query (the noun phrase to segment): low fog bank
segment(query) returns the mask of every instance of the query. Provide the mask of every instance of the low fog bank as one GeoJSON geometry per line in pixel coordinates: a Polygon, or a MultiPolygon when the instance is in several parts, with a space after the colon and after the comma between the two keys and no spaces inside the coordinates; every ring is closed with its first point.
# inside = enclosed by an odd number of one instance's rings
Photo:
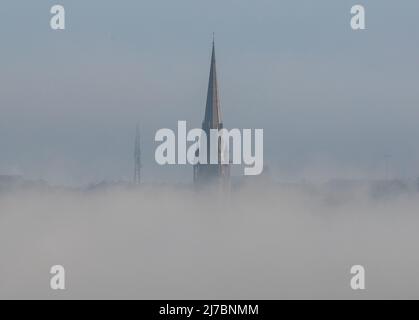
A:
{"type": "Polygon", "coordinates": [[[226,195],[215,192],[201,193],[184,186],[147,186],[136,189],[115,186],[88,191],[56,189],[28,190],[0,193],[0,298],[71,298],[209,299],[368,298],[419,298],[418,216],[419,194],[413,187],[401,192],[389,192],[361,184],[346,186],[331,184],[319,186],[259,184],[255,186],[243,186],[226,195]],[[57,264],[65,266],[67,290],[58,292],[49,289],[50,267],[57,264]],[[362,292],[350,290],[350,266],[361,263],[366,269],[366,290],[362,292]]]}

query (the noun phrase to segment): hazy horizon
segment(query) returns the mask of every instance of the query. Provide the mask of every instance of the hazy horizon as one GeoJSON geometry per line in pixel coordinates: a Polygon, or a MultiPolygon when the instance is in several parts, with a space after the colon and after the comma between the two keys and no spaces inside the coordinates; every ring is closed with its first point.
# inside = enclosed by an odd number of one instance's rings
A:
{"type": "MultiPolygon", "coordinates": [[[[65,9],[65,30],[52,30],[50,8],[58,3],[54,0],[2,0],[0,15],[1,62],[0,83],[0,175],[19,175],[30,181],[44,180],[53,188],[40,183],[16,183],[3,176],[0,182],[0,299],[414,299],[419,299],[418,213],[419,201],[419,78],[419,1],[355,0],[216,0],[210,1],[170,0],[59,0],[65,9]],[[155,159],[155,133],[164,127],[176,131],[178,121],[187,121],[187,129],[201,128],[204,115],[214,32],[223,128],[263,129],[264,176],[243,177],[243,166],[232,168],[232,189],[207,190],[202,185],[216,176],[228,185],[227,167],[199,167],[194,185],[191,165],[158,166],[155,159]],[[141,186],[113,183],[87,187],[105,181],[132,181],[134,177],[134,145],[137,123],[141,133],[141,186]],[[351,30],[351,6],[361,3],[366,7],[366,30],[351,30]],[[351,287],[351,266],[364,266],[366,291],[351,287]],[[56,290],[51,283],[51,266],[65,267],[65,290],[56,290]]],[[[209,127],[219,126],[214,120],[209,127]]]]}
{"type": "Polygon", "coordinates": [[[0,195],[0,250],[2,257],[0,265],[0,299],[296,299],[417,299],[419,290],[417,242],[419,192],[375,199],[362,187],[343,192],[257,185],[245,187],[236,192],[222,196],[218,193],[201,193],[169,187],[153,187],[134,190],[109,189],[87,194],[57,190],[49,193],[34,190],[0,195]],[[51,266],[59,264],[66,268],[66,291],[53,291],[49,286],[51,266]],[[366,268],[366,291],[353,291],[350,286],[350,267],[359,264],[366,268]]]}

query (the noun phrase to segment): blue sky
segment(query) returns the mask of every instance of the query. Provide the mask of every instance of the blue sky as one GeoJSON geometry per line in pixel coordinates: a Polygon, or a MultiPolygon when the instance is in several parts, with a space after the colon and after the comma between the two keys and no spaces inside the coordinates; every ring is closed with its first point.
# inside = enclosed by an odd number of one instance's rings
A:
{"type": "Polygon", "coordinates": [[[191,181],[191,167],[161,168],[154,163],[154,132],[163,127],[175,128],[178,120],[187,120],[191,127],[199,127],[203,117],[212,37],[215,31],[223,118],[226,127],[265,129],[265,161],[278,180],[327,179],[334,177],[379,178],[384,176],[385,156],[390,155],[391,176],[416,178],[419,174],[419,97],[417,87],[419,81],[418,2],[323,0],[319,1],[235,0],[196,1],[189,0],[167,1],[59,1],[66,8],[66,31],[53,31],[49,28],[50,8],[56,1],[19,1],[3,0],[0,11],[1,65],[0,84],[0,174],[19,173],[31,178],[43,178],[53,183],[77,185],[102,180],[132,179],[135,124],[139,122],[142,127],[144,176],[147,181],[191,181]],[[367,31],[353,32],[349,26],[351,5],[366,4],[367,31]]]}

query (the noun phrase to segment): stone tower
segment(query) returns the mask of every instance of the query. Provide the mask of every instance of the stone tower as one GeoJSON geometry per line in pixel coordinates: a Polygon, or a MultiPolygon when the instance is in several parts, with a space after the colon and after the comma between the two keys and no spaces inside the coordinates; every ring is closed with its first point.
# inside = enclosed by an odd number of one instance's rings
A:
{"type": "Polygon", "coordinates": [[[213,40],[212,49],[212,53],[210,71],[208,88],[204,120],[202,124],[202,128],[207,137],[207,164],[198,164],[194,166],[194,182],[199,185],[208,184],[220,184],[225,185],[229,184],[230,172],[230,168],[229,164],[222,164],[221,161],[222,153],[223,151],[221,137],[218,142],[218,164],[210,164],[210,147],[211,143],[210,138],[210,130],[215,129],[219,130],[223,129],[223,125],[221,116],[219,92],[217,76],[215,50],[215,44],[213,40]]]}

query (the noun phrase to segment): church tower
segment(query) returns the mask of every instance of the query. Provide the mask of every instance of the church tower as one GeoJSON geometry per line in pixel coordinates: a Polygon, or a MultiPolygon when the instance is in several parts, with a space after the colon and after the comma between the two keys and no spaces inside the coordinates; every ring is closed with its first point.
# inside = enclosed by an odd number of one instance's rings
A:
{"type": "Polygon", "coordinates": [[[211,143],[210,138],[210,130],[215,129],[219,130],[223,129],[223,125],[221,116],[219,90],[217,76],[215,50],[215,43],[213,39],[212,47],[212,51],[210,71],[204,120],[202,124],[202,130],[206,133],[207,143],[207,164],[198,164],[194,166],[194,182],[199,185],[208,184],[214,184],[229,185],[230,171],[229,164],[222,164],[221,161],[223,150],[223,144],[220,137],[218,140],[218,164],[210,164],[210,147],[211,143]]]}

